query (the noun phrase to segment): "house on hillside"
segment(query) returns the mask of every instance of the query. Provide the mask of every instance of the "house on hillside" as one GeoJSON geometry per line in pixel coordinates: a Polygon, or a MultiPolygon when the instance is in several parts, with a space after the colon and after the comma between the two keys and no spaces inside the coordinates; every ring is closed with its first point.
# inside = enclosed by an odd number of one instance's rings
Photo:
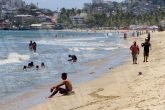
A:
{"type": "Polygon", "coordinates": [[[71,19],[73,26],[78,27],[85,27],[86,25],[87,17],[87,13],[82,13],[80,14],[79,14],[75,16],[71,17],[71,19]]]}
{"type": "Polygon", "coordinates": [[[13,23],[18,27],[29,27],[31,25],[35,18],[33,17],[35,16],[29,15],[16,15],[15,17],[14,15],[13,23]]]}

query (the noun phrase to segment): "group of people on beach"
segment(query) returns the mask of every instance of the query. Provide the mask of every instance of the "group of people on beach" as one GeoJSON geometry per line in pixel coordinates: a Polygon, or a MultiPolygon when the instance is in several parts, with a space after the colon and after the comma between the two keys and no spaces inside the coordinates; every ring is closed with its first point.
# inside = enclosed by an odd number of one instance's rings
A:
{"type": "MultiPolygon", "coordinates": [[[[62,81],[62,82],[57,85],[53,86],[50,90],[51,94],[48,98],[52,98],[53,96],[59,92],[61,94],[65,95],[69,94],[72,90],[73,89],[71,81],[67,79],[67,73],[62,73],[61,77],[62,81]],[[62,88],[62,86],[65,86],[65,88],[62,88]]],[[[144,43],[141,44],[141,45],[144,49],[144,62],[148,62],[149,50],[150,46],[151,48],[150,39],[150,33],[148,33],[148,37],[146,38],[144,43]]],[[[130,49],[132,52],[133,64],[137,64],[137,55],[139,55],[140,50],[138,45],[137,44],[135,40],[133,44],[130,48],[130,49]]],[[[72,58],[67,61],[77,62],[75,61],[77,61],[77,57],[74,55],[68,55],[68,57],[72,58]]],[[[124,34],[125,39],[127,36],[127,34],[124,34]]]]}
{"type": "MultiPolygon", "coordinates": [[[[59,84],[55,86],[54,86],[50,89],[51,95],[47,98],[52,98],[55,94],[59,92],[60,93],[64,95],[65,95],[69,94],[72,90],[72,85],[71,80],[70,82],[67,78],[67,73],[62,73],[61,78],[63,81],[59,84]],[[61,86],[62,86],[65,85],[65,88],[61,88],[61,86]]],[[[31,63],[28,63],[28,66],[24,66],[23,69],[24,70],[28,70],[26,69],[35,67],[37,71],[38,69],[39,71],[40,66],[41,68],[45,68],[45,65],[42,61],[41,66],[37,65],[35,66],[33,62],[29,62],[31,63]]],[[[37,45],[36,42],[34,42],[30,41],[29,46],[29,50],[35,52],[36,52],[37,45]]],[[[67,60],[74,63],[77,62],[77,56],[75,55],[68,55],[69,59],[67,60]]]]}
{"type": "Polygon", "coordinates": [[[34,63],[35,62],[31,62],[27,64],[29,65],[28,66],[24,66],[23,69],[24,70],[31,69],[29,68],[34,68],[35,67],[37,71],[38,69],[39,71],[40,66],[41,68],[45,68],[45,65],[43,61],[41,64],[41,66],[37,65],[35,66],[34,63]]]}
{"type": "Polygon", "coordinates": [[[32,41],[30,41],[29,46],[29,50],[35,52],[36,52],[37,47],[37,43],[32,41]]]}
{"type": "MultiPolygon", "coordinates": [[[[149,31],[148,34],[147,38],[145,38],[145,42],[140,45],[145,49],[143,49],[144,51],[143,52],[144,58],[143,62],[148,62],[149,53],[151,46],[150,40],[151,36],[149,31]]],[[[137,58],[140,52],[139,46],[137,45],[136,41],[134,41],[130,48],[130,49],[132,53],[133,64],[137,64],[137,58]]]]}
{"type": "MultiPolygon", "coordinates": [[[[67,73],[62,73],[61,76],[62,82],[57,85],[53,86],[50,90],[51,94],[48,98],[52,98],[53,96],[59,92],[61,94],[65,95],[69,94],[72,90],[73,89],[71,81],[67,79],[67,73]],[[62,86],[65,86],[65,88],[62,88],[62,86]]],[[[144,61],[142,62],[148,62],[149,53],[150,47],[151,49],[150,38],[151,36],[149,32],[148,31],[148,35],[146,39],[145,38],[145,42],[140,45],[144,48],[144,54],[143,52],[144,57],[144,61]]],[[[139,55],[140,51],[139,47],[136,42],[135,40],[133,43],[133,45],[131,45],[130,49],[132,52],[132,54],[133,64],[137,64],[137,56],[139,55]]],[[[76,62],[77,61],[77,57],[74,55],[69,55],[67,56],[72,59],[67,60],[69,61],[76,62]]],[[[127,34],[124,34],[124,38],[127,38],[127,34]]]]}

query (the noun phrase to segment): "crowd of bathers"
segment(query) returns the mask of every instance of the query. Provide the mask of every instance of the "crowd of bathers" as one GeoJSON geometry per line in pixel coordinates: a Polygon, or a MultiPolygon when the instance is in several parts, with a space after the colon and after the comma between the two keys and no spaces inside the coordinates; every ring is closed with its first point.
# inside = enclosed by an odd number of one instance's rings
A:
{"type": "Polygon", "coordinates": [[[34,65],[34,62],[29,62],[31,63],[28,63],[27,67],[26,64],[23,68],[23,70],[31,69],[32,68],[36,68],[34,69],[39,70],[41,68],[45,68],[45,65],[43,61],[40,66],[38,65],[34,65]]]}
{"type": "MultiPolygon", "coordinates": [[[[45,66],[44,62],[42,62],[40,66],[38,65],[34,65],[34,62],[30,62],[30,64],[29,62],[27,66],[25,66],[27,65],[23,66],[23,70],[28,70],[26,69],[34,68],[34,66],[36,70],[40,70],[38,69],[46,67],[45,66]]],[[[30,41],[29,46],[29,50],[35,52],[36,52],[37,44],[36,42],[30,41]]],[[[68,55],[69,58],[71,58],[67,60],[70,61],[74,63],[77,62],[77,56],[75,55],[68,55]]]]}

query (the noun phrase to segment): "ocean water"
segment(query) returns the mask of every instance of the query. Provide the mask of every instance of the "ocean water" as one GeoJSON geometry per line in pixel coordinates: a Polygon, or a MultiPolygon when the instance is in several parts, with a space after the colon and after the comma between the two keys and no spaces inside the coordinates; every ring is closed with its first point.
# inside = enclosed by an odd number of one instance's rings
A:
{"type": "MultiPolygon", "coordinates": [[[[127,43],[122,37],[123,35],[119,33],[103,33],[81,32],[77,32],[55,31],[48,31],[0,31],[0,92],[0,104],[8,102],[10,100],[12,100],[13,96],[19,95],[29,91],[35,88],[36,86],[44,84],[51,84],[59,81],[60,76],[62,72],[67,72],[69,76],[75,84],[83,82],[99,77],[104,72],[109,71],[108,68],[112,68],[122,64],[127,60],[128,54],[128,49],[126,45],[127,43]],[[34,65],[40,65],[42,61],[47,66],[43,69],[39,68],[38,72],[35,68],[29,69],[26,71],[23,70],[23,66],[27,64],[33,60],[34,65]],[[105,58],[109,61],[104,62],[100,67],[96,67],[91,65],[89,67],[88,63],[101,59],[105,59],[105,58]],[[37,42],[37,52],[35,53],[29,51],[28,46],[31,40],[37,42]],[[67,61],[69,54],[73,55],[74,53],[78,58],[77,63],[72,63],[67,61]],[[96,73],[92,76],[88,76],[89,73],[96,73]]],[[[19,106],[19,108],[9,108],[12,110],[22,110],[26,107],[28,102],[32,105],[38,102],[33,99],[30,100],[34,100],[29,102],[30,98],[27,103],[25,100],[26,106],[19,106]]]]}

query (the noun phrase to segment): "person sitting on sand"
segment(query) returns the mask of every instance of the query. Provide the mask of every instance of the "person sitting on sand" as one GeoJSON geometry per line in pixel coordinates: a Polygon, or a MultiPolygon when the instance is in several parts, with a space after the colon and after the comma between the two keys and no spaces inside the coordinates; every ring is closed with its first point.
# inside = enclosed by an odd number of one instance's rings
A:
{"type": "Polygon", "coordinates": [[[151,45],[148,40],[149,39],[145,39],[145,43],[142,43],[141,46],[144,47],[144,61],[142,62],[148,62],[148,60],[147,60],[149,56],[149,48],[151,48],[151,45]]]}
{"type": "Polygon", "coordinates": [[[130,49],[132,52],[132,54],[133,64],[137,64],[137,54],[138,56],[140,49],[139,51],[139,47],[136,43],[136,42],[135,40],[133,44],[130,48],[130,49]]]}
{"type": "Polygon", "coordinates": [[[59,84],[55,86],[53,86],[50,90],[51,94],[52,93],[48,98],[52,98],[53,96],[59,92],[61,94],[66,95],[70,93],[71,91],[72,93],[72,84],[67,78],[67,73],[62,73],[61,77],[63,81],[59,84]],[[65,88],[61,88],[61,86],[65,86],[65,88]]]}
{"type": "Polygon", "coordinates": [[[68,55],[68,57],[72,58],[67,61],[77,62],[77,57],[74,55],[68,55]]]}

